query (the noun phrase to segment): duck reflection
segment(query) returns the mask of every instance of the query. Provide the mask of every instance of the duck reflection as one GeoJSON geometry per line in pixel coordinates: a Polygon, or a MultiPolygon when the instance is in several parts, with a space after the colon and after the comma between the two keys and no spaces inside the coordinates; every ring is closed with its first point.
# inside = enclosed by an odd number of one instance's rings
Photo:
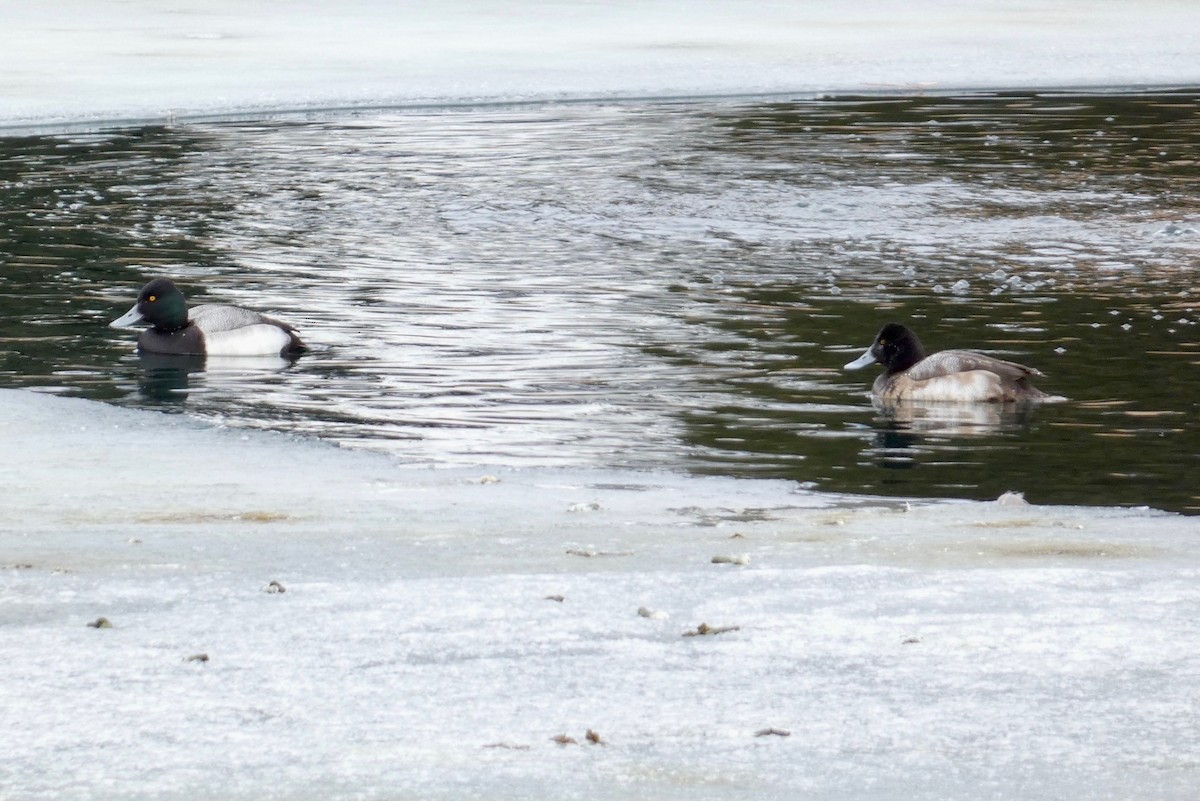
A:
{"type": "Polygon", "coordinates": [[[279,372],[291,366],[297,360],[275,355],[255,356],[229,356],[173,355],[139,352],[137,356],[140,372],[138,378],[138,393],[145,399],[156,403],[173,404],[186,402],[191,389],[211,376],[236,375],[257,372],[279,372]]]}
{"type": "Polygon", "coordinates": [[[1033,402],[979,403],[961,403],[922,401],[904,401],[873,399],[873,405],[878,415],[876,419],[898,429],[910,431],[917,434],[935,434],[949,436],[974,436],[987,435],[1026,426],[1032,418],[1033,402]]]}
{"type": "Polygon", "coordinates": [[[928,450],[927,444],[935,440],[950,438],[983,438],[1028,427],[1036,404],[1029,402],[980,403],[963,403],[881,399],[873,398],[876,415],[873,422],[876,428],[872,443],[866,452],[882,467],[904,469],[916,466],[918,454],[928,450]]]}

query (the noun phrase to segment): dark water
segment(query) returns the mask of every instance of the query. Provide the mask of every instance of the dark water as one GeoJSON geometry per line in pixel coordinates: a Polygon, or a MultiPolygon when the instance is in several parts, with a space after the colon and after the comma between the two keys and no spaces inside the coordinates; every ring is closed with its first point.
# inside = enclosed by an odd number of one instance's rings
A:
{"type": "Polygon", "coordinates": [[[1189,512],[1200,511],[1200,426],[1197,396],[1200,306],[1195,277],[1200,247],[1200,116],[1195,93],[1155,95],[850,98],[809,101],[540,106],[138,128],[87,135],[0,137],[0,383],[326,438],[420,463],[621,466],[785,478],[830,491],[985,498],[1013,489],[1040,503],[1142,504],[1189,512]],[[910,323],[931,348],[980,348],[1042,369],[1041,387],[1070,400],[1031,408],[933,406],[898,415],[875,409],[866,393],[874,373],[840,371],[889,319],[910,323]],[[315,350],[294,364],[161,362],[136,357],[131,333],[104,327],[131,304],[142,281],[158,273],[174,276],[195,301],[234,302],[273,312],[297,325],[315,350]]]}

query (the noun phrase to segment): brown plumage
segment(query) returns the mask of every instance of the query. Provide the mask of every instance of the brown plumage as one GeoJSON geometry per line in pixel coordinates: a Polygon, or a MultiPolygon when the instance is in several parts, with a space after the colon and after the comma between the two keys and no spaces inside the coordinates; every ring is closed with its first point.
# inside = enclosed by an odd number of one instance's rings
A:
{"type": "Polygon", "coordinates": [[[1047,396],[1029,383],[1029,377],[1042,376],[1039,370],[976,352],[959,350],[944,351],[928,356],[916,335],[909,329],[899,324],[889,323],[883,327],[868,350],[858,359],[845,365],[845,369],[857,369],[875,363],[883,365],[886,371],[877,377],[873,385],[873,392],[879,399],[970,402],[1011,402],[1043,399],[1047,396]]]}

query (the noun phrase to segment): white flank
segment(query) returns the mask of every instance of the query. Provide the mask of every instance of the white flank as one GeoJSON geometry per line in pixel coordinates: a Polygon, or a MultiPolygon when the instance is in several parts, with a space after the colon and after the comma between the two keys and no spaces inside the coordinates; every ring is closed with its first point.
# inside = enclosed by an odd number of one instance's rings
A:
{"type": "Polygon", "coordinates": [[[205,334],[206,353],[211,356],[247,356],[278,355],[289,342],[290,338],[286,332],[276,326],[267,324],[257,324],[226,331],[205,334]]]}

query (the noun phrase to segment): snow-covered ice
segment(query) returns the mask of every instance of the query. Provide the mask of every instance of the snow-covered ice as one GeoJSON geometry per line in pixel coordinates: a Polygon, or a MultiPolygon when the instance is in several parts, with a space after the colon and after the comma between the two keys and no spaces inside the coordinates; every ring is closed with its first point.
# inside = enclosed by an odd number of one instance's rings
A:
{"type": "Polygon", "coordinates": [[[57,0],[53,3],[6,3],[0,28],[0,121],[10,125],[59,124],[336,107],[619,97],[665,97],[784,92],[957,90],[1027,87],[1127,87],[1195,84],[1200,78],[1200,5],[1166,0],[1059,0],[1049,3],[862,0],[853,4],[818,2],[628,0],[496,3],[485,0],[450,0],[435,4],[360,0],[279,4],[238,0],[181,0],[167,4],[133,0],[57,0]]]}
{"type": "Polygon", "coordinates": [[[5,798],[462,798],[1131,798],[1192,799],[1198,786],[1195,703],[1200,694],[1200,542],[1192,519],[1150,511],[1036,507],[1020,503],[906,502],[818,495],[778,482],[599,471],[522,470],[493,473],[401,467],[386,457],[273,434],[210,428],[187,419],[17,391],[2,391],[0,417],[5,442],[19,445],[1,465],[5,515],[0,544],[0,787],[5,798]],[[736,630],[691,637],[700,625],[736,630]]]}
{"type": "MultiPolygon", "coordinates": [[[[206,426],[186,419],[25,392],[0,391],[0,430],[7,445],[0,478],[0,798],[317,798],[1194,799],[1200,789],[1196,703],[1200,695],[1200,532],[1194,520],[1159,512],[821,496],[786,483],[609,471],[420,469],[313,441],[206,426]],[[703,624],[721,633],[685,637],[703,624]]],[[[11,127],[344,106],[738,93],[1195,84],[1200,5],[1168,2],[942,3],[537,3],[159,3],[72,0],[5,5],[0,35],[0,122],[11,127]]]]}

